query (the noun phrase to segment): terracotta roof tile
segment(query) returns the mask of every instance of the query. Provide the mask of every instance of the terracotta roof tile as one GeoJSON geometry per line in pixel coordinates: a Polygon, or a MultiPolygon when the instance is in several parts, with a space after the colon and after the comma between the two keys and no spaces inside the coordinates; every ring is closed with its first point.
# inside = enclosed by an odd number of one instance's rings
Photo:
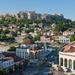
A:
{"type": "Polygon", "coordinates": [[[66,45],[64,48],[63,52],[75,52],[75,44],[73,45],[66,45]]]}

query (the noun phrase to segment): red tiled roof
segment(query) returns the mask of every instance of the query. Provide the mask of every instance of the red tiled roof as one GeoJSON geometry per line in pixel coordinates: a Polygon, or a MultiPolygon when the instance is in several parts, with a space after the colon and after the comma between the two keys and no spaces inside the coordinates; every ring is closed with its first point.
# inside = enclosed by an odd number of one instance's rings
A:
{"type": "Polygon", "coordinates": [[[70,44],[72,45],[66,45],[64,48],[63,52],[75,52],[75,43],[74,45],[70,44]]]}

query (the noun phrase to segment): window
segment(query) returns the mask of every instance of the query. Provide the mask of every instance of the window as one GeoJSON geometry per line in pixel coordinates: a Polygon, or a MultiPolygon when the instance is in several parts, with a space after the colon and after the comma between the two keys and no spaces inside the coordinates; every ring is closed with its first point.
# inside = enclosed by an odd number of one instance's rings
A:
{"type": "Polygon", "coordinates": [[[67,67],[67,59],[65,59],[64,62],[64,66],[67,67]]]}
{"type": "Polygon", "coordinates": [[[71,70],[72,66],[72,60],[70,58],[69,63],[69,67],[71,70]]]}
{"type": "Polygon", "coordinates": [[[60,58],[60,65],[63,66],[63,58],[60,58]]]}
{"type": "Polygon", "coordinates": [[[73,62],[73,68],[75,71],[75,59],[73,62]]]}

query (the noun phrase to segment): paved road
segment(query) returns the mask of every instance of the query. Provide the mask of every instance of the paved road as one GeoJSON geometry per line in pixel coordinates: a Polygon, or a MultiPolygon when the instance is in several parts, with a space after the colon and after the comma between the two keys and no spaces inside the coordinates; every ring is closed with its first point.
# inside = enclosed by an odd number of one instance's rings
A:
{"type": "Polygon", "coordinates": [[[28,68],[24,71],[24,75],[32,75],[38,72],[38,69],[36,68],[28,68]]]}
{"type": "Polygon", "coordinates": [[[55,71],[54,70],[53,75],[65,75],[64,72],[59,71],[55,71]]]}
{"type": "MultiPolygon", "coordinates": [[[[52,68],[48,67],[41,67],[40,69],[36,67],[34,68],[28,68],[25,72],[24,70],[24,75],[47,75],[43,73],[47,72],[50,72],[50,69],[52,68]]],[[[64,72],[58,71],[53,71],[53,75],[65,75],[64,72]]]]}
{"type": "MultiPolygon", "coordinates": [[[[38,67],[30,68],[30,67],[25,70],[23,74],[24,75],[49,75],[47,74],[43,74],[46,73],[52,72],[51,71],[52,68],[44,66],[40,67],[38,67]]],[[[58,71],[53,71],[53,75],[65,75],[64,72],[58,71]]],[[[14,75],[19,75],[17,74],[11,74],[14,75]]],[[[22,74],[21,73],[21,75],[22,75],[22,74]]]]}

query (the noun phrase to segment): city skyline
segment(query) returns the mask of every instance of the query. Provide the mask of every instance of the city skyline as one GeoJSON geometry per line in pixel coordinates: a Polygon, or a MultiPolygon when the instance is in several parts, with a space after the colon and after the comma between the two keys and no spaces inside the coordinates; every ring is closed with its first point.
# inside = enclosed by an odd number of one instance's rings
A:
{"type": "Polygon", "coordinates": [[[73,0],[0,0],[0,75],[69,75],[75,75],[75,1],[73,0]]]}
{"type": "Polygon", "coordinates": [[[66,0],[56,0],[58,1],[52,0],[53,1],[48,0],[42,1],[44,0],[35,0],[37,1],[33,0],[25,0],[21,1],[15,0],[9,1],[11,0],[4,1],[6,0],[1,0],[0,3],[0,13],[9,13],[13,12],[26,11],[36,11],[38,13],[47,13],[51,14],[54,13],[58,13],[62,14],[67,18],[74,20],[75,20],[75,14],[74,16],[75,10],[74,5],[75,7],[75,1],[69,0],[64,1],[66,0]]]}

